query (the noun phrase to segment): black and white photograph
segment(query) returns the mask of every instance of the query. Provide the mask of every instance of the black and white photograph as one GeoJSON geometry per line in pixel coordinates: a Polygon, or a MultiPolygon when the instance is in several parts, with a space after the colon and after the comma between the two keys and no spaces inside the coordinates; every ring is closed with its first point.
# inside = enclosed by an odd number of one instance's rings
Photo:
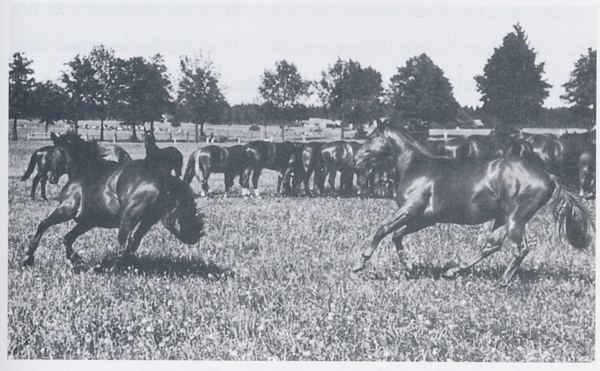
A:
{"type": "Polygon", "coordinates": [[[6,232],[1,255],[0,358],[3,370],[60,369],[262,369],[477,369],[483,365],[497,369],[595,369],[596,359],[596,68],[598,5],[591,1],[496,1],[489,3],[445,1],[146,1],[7,1],[2,3],[3,111],[6,123],[3,150],[2,227],[6,232]]]}

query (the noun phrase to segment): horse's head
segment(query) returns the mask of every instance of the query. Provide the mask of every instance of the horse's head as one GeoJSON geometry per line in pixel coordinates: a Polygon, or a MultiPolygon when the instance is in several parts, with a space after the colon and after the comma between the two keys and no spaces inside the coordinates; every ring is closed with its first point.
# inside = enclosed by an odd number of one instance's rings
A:
{"type": "Polygon", "coordinates": [[[354,155],[354,167],[359,168],[369,168],[387,159],[392,156],[393,150],[390,141],[383,128],[378,127],[369,135],[367,139],[354,155]]]}
{"type": "Polygon", "coordinates": [[[144,143],[146,148],[154,148],[156,145],[156,140],[152,132],[152,131],[144,129],[144,143]]]}
{"type": "Polygon", "coordinates": [[[62,175],[67,173],[69,169],[68,165],[70,161],[70,158],[65,149],[61,147],[57,147],[52,153],[49,159],[48,168],[47,174],[48,180],[51,184],[58,184],[59,179],[62,175]]]}
{"type": "Polygon", "coordinates": [[[194,200],[192,191],[188,184],[177,178],[170,177],[170,181],[171,188],[169,193],[175,197],[172,208],[167,213],[163,219],[163,225],[181,241],[187,244],[196,244],[204,234],[203,230],[204,226],[203,220],[203,216],[197,212],[196,205],[194,200]]]}

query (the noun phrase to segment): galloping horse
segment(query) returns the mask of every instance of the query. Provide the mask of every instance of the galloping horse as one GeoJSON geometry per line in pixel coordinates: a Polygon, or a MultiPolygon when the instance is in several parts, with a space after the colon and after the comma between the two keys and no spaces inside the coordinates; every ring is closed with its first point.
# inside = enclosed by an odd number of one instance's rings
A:
{"type": "Polygon", "coordinates": [[[59,179],[62,175],[67,173],[67,168],[68,158],[65,149],[61,147],[51,146],[47,146],[39,149],[34,152],[31,157],[28,168],[20,180],[23,181],[27,180],[36,168],[37,165],[37,172],[33,180],[30,194],[32,199],[35,199],[35,193],[38,183],[40,183],[41,189],[41,195],[44,200],[47,200],[46,193],[46,184],[48,180],[52,184],[57,184],[59,179]],[[53,169],[53,176],[49,177],[48,174],[51,168],[53,169]]]}
{"type": "Polygon", "coordinates": [[[66,142],[65,148],[71,160],[68,169],[69,180],[60,193],[60,205],[46,218],[40,223],[22,264],[27,266],[34,264],[34,255],[43,234],[49,227],[72,220],[77,222],[74,228],[64,236],[67,257],[75,267],[81,267],[86,265],[81,257],[73,250],[72,246],[76,239],[94,227],[111,228],[118,228],[118,259],[114,261],[113,269],[121,259],[135,252],[142,238],[155,223],[161,220],[167,229],[181,241],[187,244],[196,244],[202,235],[203,223],[201,216],[198,216],[192,192],[188,184],[156,168],[141,160],[129,162],[124,165],[102,159],[101,150],[96,142],[87,142],[72,133],[66,142]]]}
{"type": "Polygon", "coordinates": [[[170,174],[174,171],[177,177],[181,177],[181,175],[183,164],[183,156],[179,150],[175,147],[159,148],[156,144],[156,140],[153,133],[150,131],[145,131],[144,136],[144,141],[146,152],[145,160],[151,165],[163,170],[170,174]]]}
{"type": "Polygon", "coordinates": [[[594,223],[588,212],[575,196],[563,187],[556,177],[550,175],[535,161],[529,158],[507,157],[482,161],[463,161],[435,156],[403,130],[380,125],[370,136],[355,157],[355,166],[363,168],[392,156],[400,179],[397,190],[396,200],[399,210],[377,230],[369,247],[364,250],[360,262],[354,267],[355,271],[361,270],[383,238],[393,232],[392,239],[403,264],[409,271],[412,267],[404,260],[402,240],[404,236],[439,223],[474,225],[494,220],[492,231],[481,254],[465,264],[450,268],[444,272],[444,276],[449,277],[466,270],[488,256],[499,250],[506,239],[517,245],[518,252],[506,269],[502,277],[502,284],[508,284],[518,267],[529,251],[528,245],[524,244],[525,225],[534,214],[552,198],[556,200],[554,211],[561,228],[565,224],[567,240],[577,249],[586,249],[591,240],[589,225],[594,223]]]}
{"type": "Polygon", "coordinates": [[[330,192],[335,192],[335,183],[337,172],[340,171],[340,183],[339,192],[342,194],[351,194],[353,191],[353,178],[356,171],[354,165],[354,157],[361,145],[357,142],[349,142],[341,140],[323,144],[321,151],[325,168],[325,172],[328,179],[330,192]]]}
{"type": "Polygon", "coordinates": [[[242,195],[246,196],[250,195],[249,184],[250,175],[252,178],[252,186],[256,197],[260,196],[258,185],[258,180],[263,169],[268,169],[280,172],[278,178],[277,193],[291,193],[289,182],[290,176],[294,173],[299,176],[302,169],[301,155],[298,147],[291,142],[286,142],[276,143],[257,140],[244,145],[248,162],[243,175],[243,184],[242,195]]]}
{"type": "Polygon", "coordinates": [[[243,173],[247,166],[247,156],[244,146],[240,145],[235,145],[231,147],[222,147],[211,145],[199,149],[195,151],[190,155],[186,169],[183,178],[184,181],[190,184],[195,174],[202,187],[201,196],[204,197],[209,193],[208,180],[212,173],[224,173],[225,191],[225,198],[228,194],[230,189],[233,185],[234,177],[239,176],[240,186],[243,186],[243,173]]]}

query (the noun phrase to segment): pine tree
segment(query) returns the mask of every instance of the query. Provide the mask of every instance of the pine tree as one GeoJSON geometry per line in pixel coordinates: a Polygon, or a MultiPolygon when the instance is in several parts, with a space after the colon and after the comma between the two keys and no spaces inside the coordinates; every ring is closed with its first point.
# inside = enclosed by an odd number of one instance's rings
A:
{"type": "Polygon", "coordinates": [[[571,79],[562,86],[566,89],[566,94],[561,96],[562,99],[573,105],[569,108],[575,115],[583,119],[588,127],[594,126],[596,121],[596,51],[589,48],[587,55],[582,55],[580,59],[576,62],[575,67],[571,74],[571,79]]]}
{"type": "Polygon", "coordinates": [[[501,47],[495,48],[494,53],[488,60],[484,70],[484,75],[475,76],[478,91],[482,93],[483,113],[497,119],[496,129],[510,132],[526,124],[540,113],[544,101],[549,95],[548,90],[551,86],[541,78],[544,71],[544,63],[535,64],[536,54],[533,49],[529,47],[526,36],[519,24],[514,26],[514,31],[505,36],[501,47]]]}

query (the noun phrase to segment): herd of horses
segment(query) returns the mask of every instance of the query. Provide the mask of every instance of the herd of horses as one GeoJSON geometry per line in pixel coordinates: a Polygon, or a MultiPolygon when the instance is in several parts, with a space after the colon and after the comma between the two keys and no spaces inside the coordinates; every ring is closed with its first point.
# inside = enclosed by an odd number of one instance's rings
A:
{"type": "Polygon", "coordinates": [[[57,209],[41,222],[25,256],[24,265],[33,265],[35,251],[43,234],[50,226],[73,219],[78,223],[64,238],[67,257],[75,267],[88,264],[71,248],[77,237],[94,227],[119,228],[117,257],[111,261],[112,268],[135,251],[146,232],[159,220],[183,243],[196,244],[202,235],[203,220],[197,209],[190,184],[195,176],[201,184],[201,197],[209,194],[208,180],[212,173],[224,173],[225,197],[230,193],[235,178],[239,177],[242,195],[260,197],[259,178],[264,169],[278,171],[277,193],[290,196],[349,195],[394,197],[399,209],[379,228],[353,270],[360,271],[382,239],[390,234],[407,272],[413,267],[404,260],[402,240],[406,235],[439,223],[450,223],[472,225],[495,221],[482,253],[467,263],[447,266],[443,276],[453,277],[500,249],[505,239],[517,246],[517,253],[502,276],[501,282],[507,284],[529,250],[525,238],[525,224],[543,206],[553,199],[555,216],[570,245],[584,250],[591,244],[594,223],[582,200],[595,197],[595,130],[579,134],[565,134],[559,137],[549,134],[538,135],[523,133],[513,136],[497,132],[442,140],[419,141],[410,136],[406,130],[380,123],[363,144],[355,141],[313,142],[304,143],[254,141],[244,145],[224,146],[208,145],[191,153],[182,178],[183,156],[175,147],[159,148],[151,131],[144,134],[146,158],[134,161],[120,146],[84,140],[75,134],[50,135],[55,145],[41,148],[33,154],[27,170],[21,180],[28,179],[37,166],[30,195],[34,198],[37,184],[41,182],[42,197],[46,199],[45,189],[46,181],[56,184],[64,173],[70,178],[61,191],[57,209]]]}

